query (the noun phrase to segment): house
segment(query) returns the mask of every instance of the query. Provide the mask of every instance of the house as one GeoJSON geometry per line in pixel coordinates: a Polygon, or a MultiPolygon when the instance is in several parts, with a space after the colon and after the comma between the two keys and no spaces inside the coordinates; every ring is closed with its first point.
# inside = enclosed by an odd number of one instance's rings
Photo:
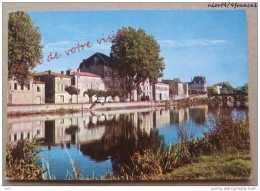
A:
{"type": "MultiPolygon", "coordinates": [[[[88,58],[83,60],[80,64],[78,69],[82,72],[86,72],[94,74],[100,76],[104,84],[106,90],[107,89],[114,89],[112,88],[126,89],[126,84],[125,86],[126,79],[124,78],[116,78],[112,77],[112,70],[110,66],[109,65],[109,58],[107,55],[97,52],[88,58]]],[[[153,93],[152,89],[153,89],[152,85],[150,83],[149,79],[144,80],[146,81],[140,83],[141,92],[142,92],[140,96],[141,98],[145,97],[146,98],[153,99],[153,93]]],[[[137,90],[133,90],[130,97],[132,101],[134,101],[138,100],[137,90]]]]}
{"type": "Polygon", "coordinates": [[[121,79],[117,78],[112,78],[112,70],[110,66],[109,68],[109,58],[107,55],[97,52],[88,58],[83,60],[80,64],[79,66],[79,70],[82,72],[87,72],[98,75],[101,77],[105,85],[105,89],[108,89],[118,87],[122,87],[123,83],[123,82],[121,79]]]}
{"type": "Polygon", "coordinates": [[[164,80],[162,80],[162,84],[163,83],[169,84],[169,89],[170,87],[169,93],[169,97],[171,100],[176,99],[183,98],[188,96],[188,90],[187,92],[188,85],[186,83],[182,83],[179,78],[175,78],[172,80],[168,80],[170,79],[164,80]]]}
{"type": "Polygon", "coordinates": [[[71,85],[75,86],[76,88],[80,90],[80,92],[78,96],[77,95],[77,100],[73,100],[73,103],[77,103],[76,102],[80,103],[85,102],[89,102],[89,98],[84,94],[84,92],[90,89],[97,90],[105,90],[105,84],[102,79],[100,75],[95,74],[88,72],[84,72],[80,71],[80,70],[76,72],[69,69],[69,70],[66,71],[66,75],[71,76],[71,85]]]}
{"type": "Polygon", "coordinates": [[[156,83],[155,85],[154,83],[154,87],[153,91],[154,93],[153,97],[155,101],[168,100],[169,100],[169,85],[164,83],[156,83]]]}
{"type": "Polygon", "coordinates": [[[199,76],[195,76],[188,85],[189,85],[189,90],[192,94],[201,93],[205,93],[207,90],[207,86],[205,77],[199,76]]]}
{"type": "Polygon", "coordinates": [[[71,97],[69,93],[65,91],[65,89],[66,87],[71,85],[71,76],[65,75],[64,72],[59,73],[53,72],[49,70],[49,71],[44,72],[34,73],[34,79],[45,83],[45,99],[46,103],[69,103],[71,97]]]}
{"type": "Polygon", "coordinates": [[[38,81],[34,80],[30,80],[29,84],[25,84],[25,85],[20,84],[15,80],[9,80],[8,83],[9,88],[8,91],[8,104],[44,104],[45,102],[45,83],[38,81]]]}

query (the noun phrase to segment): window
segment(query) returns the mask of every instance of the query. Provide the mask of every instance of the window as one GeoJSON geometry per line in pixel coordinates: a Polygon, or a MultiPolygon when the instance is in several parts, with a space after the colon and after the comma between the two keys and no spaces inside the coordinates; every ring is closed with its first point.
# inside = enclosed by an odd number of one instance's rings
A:
{"type": "Polygon", "coordinates": [[[14,134],[14,141],[17,141],[17,134],[14,134]]]}
{"type": "Polygon", "coordinates": [[[17,90],[17,83],[14,83],[14,90],[17,90]]]}
{"type": "Polygon", "coordinates": [[[21,85],[21,90],[24,90],[24,85],[21,85]]]}
{"type": "Polygon", "coordinates": [[[27,139],[30,139],[30,133],[28,131],[27,135],[27,139]]]}
{"type": "Polygon", "coordinates": [[[41,90],[40,86],[37,86],[37,92],[40,92],[41,90]]]}
{"type": "Polygon", "coordinates": [[[21,140],[25,139],[24,138],[24,134],[22,132],[21,134],[21,140]]]}
{"type": "Polygon", "coordinates": [[[27,85],[27,90],[30,90],[30,84],[27,85]]]}
{"type": "Polygon", "coordinates": [[[37,135],[40,135],[41,132],[42,131],[38,129],[37,131],[37,135]]]}

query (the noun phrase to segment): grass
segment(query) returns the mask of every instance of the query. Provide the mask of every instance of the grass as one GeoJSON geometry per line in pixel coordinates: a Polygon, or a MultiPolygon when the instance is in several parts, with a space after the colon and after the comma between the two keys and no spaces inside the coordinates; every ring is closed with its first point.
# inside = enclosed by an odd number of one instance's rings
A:
{"type": "Polygon", "coordinates": [[[196,160],[198,161],[191,164],[185,165],[177,169],[170,173],[168,173],[162,176],[157,176],[157,179],[164,180],[214,180],[233,179],[231,180],[240,179],[249,179],[251,174],[251,161],[250,154],[247,150],[243,152],[223,153],[216,155],[205,156],[201,156],[196,160]]]}
{"type": "Polygon", "coordinates": [[[108,177],[108,179],[129,180],[145,180],[156,179],[170,173],[171,175],[171,179],[185,180],[190,179],[248,179],[250,176],[251,166],[249,152],[250,141],[249,132],[249,121],[247,116],[245,120],[242,115],[234,119],[229,109],[221,112],[216,111],[215,116],[211,115],[212,117],[208,132],[202,139],[186,140],[185,137],[181,138],[178,144],[170,146],[163,145],[156,151],[149,149],[135,153],[131,156],[129,161],[124,164],[120,164],[120,172],[114,172],[114,175],[108,177]],[[247,155],[240,157],[246,151],[247,155]],[[232,154],[226,154],[232,150],[232,154]]]}

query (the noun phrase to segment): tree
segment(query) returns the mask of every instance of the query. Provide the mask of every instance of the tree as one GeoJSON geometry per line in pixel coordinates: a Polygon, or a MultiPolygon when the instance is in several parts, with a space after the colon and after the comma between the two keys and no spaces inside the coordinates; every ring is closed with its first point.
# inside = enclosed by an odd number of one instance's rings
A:
{"type": "Polygon", "coordinates": [[[126,28],[124,26],[121,30],[120,28],[112,41],[110,66],[113,70],[117,71],[117,75],[122,78],[125,78],[126,83],[129,93],[134,89],[138,90],[141,82],[144,82],[148,77],[151,83],[155,83],[159,77],[162,77],[164,68],[165,68],[164,64],[163,59],[160,55],[160,47],[156,40],[155,40],[153,36],[149,35],[142,29],[137,30],[131,27],[126,28]]]}
{"type": "Polygon", "coordinates": [[[69,93],[71,95],[71,99],[70,99],[72,103],[72,96],[74,95],[78,95],[80,91],[80,90],[73,86],[67,86],[65,89],[65,91],[69,93]]]}
{"type": "Polygon", "coordinates": [[[31,77],[31,73],[30,71],[40,63],[43,56],[42,51],[43,46],[41,44],[41,35],[38,27],[35,26],[32,20],[28,14],[22,11],[15,12],[11,12],[9,15],[8,30],[8,79],[13,79],[18,81],[18,83],[23,84],[28,83],[31,77]]]}
{"type": "Polygon", "coordinates": [[[221,82],[214,85],[222,86],[222,88],[226,88],[228,92],[232,92],[234,89],[232,85],[228,82],[221,82]]]}

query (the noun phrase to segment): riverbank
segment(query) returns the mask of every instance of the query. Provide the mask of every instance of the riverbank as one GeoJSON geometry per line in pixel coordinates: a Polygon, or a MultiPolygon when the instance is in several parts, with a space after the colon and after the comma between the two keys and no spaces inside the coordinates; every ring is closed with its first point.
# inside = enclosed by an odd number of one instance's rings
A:
{"type": "MultiPolygon", "coordinates": [[[[189,107],[203,104],[216,103],[223,103],[228,104],[224,102],[216,100],[212,100],[204,96],[205,97],[193,97],[182,99],[177,100],[157,101],[146,101],[124,102],[102,103],[75,103],[53,104],[54,103],[48,104],[35,104],[13,105],[7,105],[7,116],[31,115],[40,114],[61,114],[74,113],[83,112],[106,111],[118,110],[135,109],[147,108],[158,107],[172,107],[176,108],[189,107]]],[[[233,104],[239,104],[241,103],[235,102],[230,103],[233,104]]]]}

